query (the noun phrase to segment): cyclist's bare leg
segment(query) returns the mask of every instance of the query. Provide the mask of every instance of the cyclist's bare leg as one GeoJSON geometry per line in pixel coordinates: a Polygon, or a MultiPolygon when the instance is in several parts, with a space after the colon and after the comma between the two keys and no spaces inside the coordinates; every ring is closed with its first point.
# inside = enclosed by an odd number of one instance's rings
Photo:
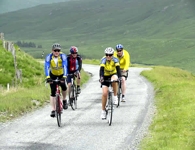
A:
{"type": "Polygon", "coordinates": [[[71,83],[68,83],[68,90],[72,89],[71,88],[71,83]]]}
{"type": "Polygon", "coordinates": [[[56,110],[55,105],[56,107],[56,102],[55,97],[50,96],[50,102],[52,109],[52,110],[56,110]]]}
{"type": "Polygon", "coordinates": [[[77,78],[77,85],[81,86],[80,85],[81,78],[77,78]]]}
{"type": "Polygon", "coordinates": [[[63,100],[66,100],[67,90],[66,91],[62,91],[63,100]]]}
{"type": "MultiPolygon", "coordinates": [[[[112,84],[114,95],[115,97],[117,94],[118,86],[117,82],[113,82],[112,84]]],[[[118,78],[118,76],[117,75],[113,75],[111,78],[111,80],[117,80],[118,78]]]]}
{"type": "Polygon", "coordinates": [[[103,85],[102,86],[102,110],[105,110],[107,99],[108,91],[108,87],[103,85]]]}

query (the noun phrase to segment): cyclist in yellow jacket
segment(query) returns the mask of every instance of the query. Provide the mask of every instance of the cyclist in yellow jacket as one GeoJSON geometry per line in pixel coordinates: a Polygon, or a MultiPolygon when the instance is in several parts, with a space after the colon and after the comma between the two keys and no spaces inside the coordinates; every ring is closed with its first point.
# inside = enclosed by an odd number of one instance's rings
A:
{"type": "MultiPolygon", "coordinates": [[[[117,79],[121,80],[121,76],[119,64],[119,60],[115,57],[113,57],[114,51],[115,50],[111,47],[107,47],[104,52],[105,52],[105,56],[101,59],[100,66],[99,74],[100,76],[100,80],[102,87],[102,107],[101,118],[104,119],[106,118],[106,113],[105,108],[107,100],[108,90],[109,83],[105,81],[109,79],[113,80],[117,80],[117,79]]],[[[113,98],[114,104],[118,104],[117,93],[117,83],[112,83],[113,90],[114,94],[113,98]]]]}
{"type": "Polygon", "coordinates": [[[122,82],[121,86],[122,90],[122,97],[121,102],[125,102],[126,101],[125,98],[126,86],[126,82],[128,75],[128,70],[130,66],[130,55],[127,50],[125,50],[123,49],[123,45],[119,44],[117,44],[116,47],[116,51],[114,52],[114,56],[119,59],[120,68],[122,77],[122,82]]]}
{"type": "Polygon", "coordinates": [[[66,92],[67,88],[65,82],[65,80],[67,76],[67,59],[66,55],[60,52],[61,51],[61,47],[60,44],[56,43],[52,45],[52,53],[48,54],[45,59],[45,73],[47,82],[50,83],[51,92],[50,101],[52,108],[51,115],[49,116],[54,117],[55,117],[55,101],[56,87],[56,83],[52,81],[58,78],[61,80],[60,85],[62,89],[63,103],[63,108],[66,109],[68,108],[68,106],[66,98],[66,92]]]}

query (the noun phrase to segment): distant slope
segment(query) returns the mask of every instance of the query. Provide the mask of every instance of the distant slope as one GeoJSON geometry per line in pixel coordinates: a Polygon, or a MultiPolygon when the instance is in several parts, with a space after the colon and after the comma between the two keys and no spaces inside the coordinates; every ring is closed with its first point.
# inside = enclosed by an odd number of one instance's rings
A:
{"type": "Polygon", "coordinates": [[[37,6],[29,9],[22,10],[12,13],[4,14],[0,15],[0,29],[3,30],[8,37],[16,37],[20,34],[20,38],[24,39],[43,38],[52,35],[52,38],[61,37],[65,38],[69,35],[67,39],[77,38],[78,39],[89,39],[93,38],[97,39],[102,38],[106,35],[113,36],[117,35],[121,37],[136,38],[184,38],[188,39],[195,38],[194,34],[190,31],[195,30],[195,20],[194,11],[191,7],[192,4],[187,0],[177,1],[179,0],[165,0],[156,2],[155,0],[120,0],[122,1],[114,0],[82,0],[80,1],[76,1],[37,6]]]}
{"type": "Polygon", "coordinates": [[[195,1],[189,0],[164,0],[162,1],[150,0],[90,0],[82,0],[78,1],[71,1],[63,3],[57,3],[50,5],[42,5],[28,9],[17,11],[13,13],[0,14],[0,32],[3,31],[8,39],[15,41],[20,40],[31,41],[43,45],[43,49],[28,49],[24,48],[25,51],[37,58],[41,56],[42,50],[46,53],[50,53],[52,43],[57,42],[61,43],[65,53],[68,53],[68,50],[71,45],[75,45],[79,47],[79,53],[88,58],[101,58],[103,54],[103,50],[108,46],[114,47],[118,43],[122,43],[131,54],[133,63],[137,63],[174,66],[189,70],[195,72],[195,68],[192,63],[195,59],[195,35],[193,31],[195,31],[195,1]]]}
{"type": "Polygon", "coordinates": [[[27,8],[36,6],[41,4],[45,4],[54,3],[61,2],[70,1],[68,0],[1,0],[0,3],[0,13],[4,13],[18,10],[27,8]]]}

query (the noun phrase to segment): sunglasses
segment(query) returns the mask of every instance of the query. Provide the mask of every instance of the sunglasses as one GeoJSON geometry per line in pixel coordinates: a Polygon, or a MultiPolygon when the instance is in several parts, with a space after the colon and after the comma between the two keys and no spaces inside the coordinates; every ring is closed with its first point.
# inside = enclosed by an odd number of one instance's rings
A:
{"type": "Polygon", "coordinates": [[[54,50],[54,52],[60,52],[60,50],[54,50]]]}
{"type": "Polygon", "coordinates": [[[117,50],[117,52],[121,52],[123,50],[117,50]]]}
{"type": "Polygon", "coordinates": [[[70,54],[77,54],[77,52],[73,53],[70,54]]]}
{"type": "Polygon", "coordinates": [[[113,56],[113,54],[106,54],[106,56],[110,56],[109,57],[113,56]]]}

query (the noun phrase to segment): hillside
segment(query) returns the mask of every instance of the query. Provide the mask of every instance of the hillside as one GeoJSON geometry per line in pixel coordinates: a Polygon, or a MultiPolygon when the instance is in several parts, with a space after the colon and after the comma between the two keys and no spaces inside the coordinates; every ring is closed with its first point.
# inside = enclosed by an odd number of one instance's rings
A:
{"type": "Polygon", "coordinates": [[[49,54],[52,43],[57,42],[61,43],[65,53],[68,53],[68,50],[71,45],[75,45],[79,47],[79,51],[84,58],[94,58],[98,59],[102,57],[105,47],[110,46],[114,47],[117,43],[122,43],[131,54],[132,60],[131,58],[132,63],[136,63],[173,66],[195,72],[195,70],[192,62],[195,58],[195,44],[194,40],[195,36],[192,31],[195,31],[195,11],[195,2],[191,0],[165,0],[161,1],[151,0],[120,0],[109,0],[105,1],[101,0],[82,0],[78,1],[71,1],[63,3],[58,3],[47,5],[42,5],[35,7],[10,13],[0,14],[0,31],[3,31],[8,39],[15,41],[19,40],[26,41],[31,41],[43,45],[43,49],[34,49],[24,48],[22,49],[35,57],[40,58],[43,50],[44,52],[49,54]]]}
{"type": "MultiPolygon", "coordinates": [[[[38,62],[31,56],[22,51],[18,50],[17,45],[16,48],[16,54],[17,68],[21,70],[22,70],[22,83],[17,82],[21,87],[30,87],[36,85],[38,85],[44,82],[44,79],[43,66],[38,62]]],[[[0,86],[4,86],[5,87],[9,82],[10,86],[14,86],[15,77],[14,60],[12,54],[3,48],[1,39],[0,42],[0,56],[4,56],[0,58],[0,78],[1,78],[0,82],[0,86]]]]}
{"type": "Polygon", "coordinates": [[[27,8],[43,4],[55,3],[60,2],[64,2],[69,0],[10,0],[12,1],[8,0],[1,0],[0,3],[0,13],[4,13],[13,11],[17,11],[18,10],[27,8]]]}

